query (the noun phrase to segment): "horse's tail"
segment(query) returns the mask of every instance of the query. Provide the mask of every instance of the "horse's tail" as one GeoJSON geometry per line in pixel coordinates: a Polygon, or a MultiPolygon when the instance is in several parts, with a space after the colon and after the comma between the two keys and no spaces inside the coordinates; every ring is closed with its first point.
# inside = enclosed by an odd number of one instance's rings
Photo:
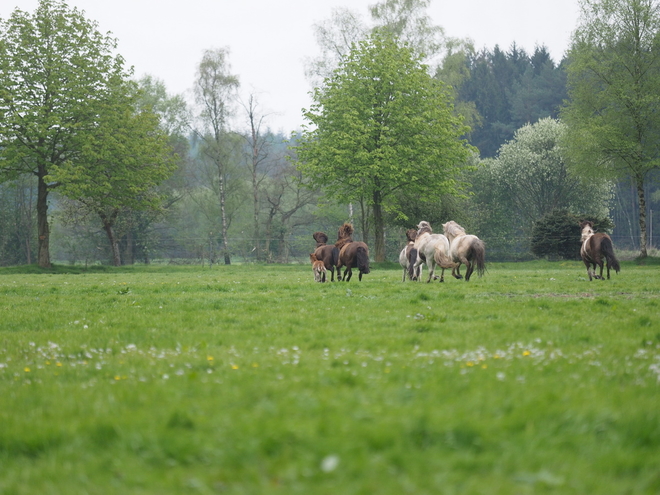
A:
{"type": "Polygon", "coordinates": [[[434,255],[434,259],[437,264],[442,268],[455,268],[457,265],[451,258],[448,254],[439,243],[435,248],[434,255]]]}
{"type": "Polygon", "coordinates": [[[340,250],[336,247],[333,247],[331,254],[332,254],[332,266],[337,266],[339,261],[339,254],[340,250]]]}
{"type": "Polygon", "coordinates": [[[415,272],[414,268],[417,258],[418,253],[416,248],[412,247],[409,252],[408,255],[408,273],[410,280],[415,280],[415,272]]]}
{"type": "Polygon", "coordinates": [[[601,250],[606,259],[608,266],[616,271],[617,274],[620,270],[620,264],[614,253],[613,245],[611,239],[608,237],[603,237],[601,244],[601,250]]]}
{"type": "Polygon", "coordinates": [[[369,257],[368,252],[366,247],[362,246],[358,246],[356,255],[357,259],[357,266],[361,274],[369,274],[370,272],[369,261],[369,257]]]}
{"type": "Polygon", "coordinates": [[[483,241],[479,239],[475,239],[475,241],[471,244],[470,249],[471,255],[475,265],[479,277],[483,276],[485,269],[485,245],[483,241]]]}

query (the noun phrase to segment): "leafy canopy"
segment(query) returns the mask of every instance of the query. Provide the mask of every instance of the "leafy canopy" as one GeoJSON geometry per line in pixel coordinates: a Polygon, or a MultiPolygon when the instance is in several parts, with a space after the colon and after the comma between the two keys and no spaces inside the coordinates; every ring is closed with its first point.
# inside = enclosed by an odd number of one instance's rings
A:
{"type": "Polygon", "coordinates": [[[382,204],[386,209],[404,215],[395,192],[404,191],[409,195],[434,195],[459,192],[460,188],[457,178],[472,150],[461,137],[469,130],[452,111],[452,102],[444,84],[430,76],[426,68],[408,47],[399,45],[392,37],[377,30],[371,37],[355,46],[348,57],[325,83],[313,92],[314,105],[303,113],[309,124],[303,127],[303,136],[297,148],[300,170],[316,187],[327,187],[329,195],[341,201],[350,202],[364,198],[373,205],[382,204]]]}

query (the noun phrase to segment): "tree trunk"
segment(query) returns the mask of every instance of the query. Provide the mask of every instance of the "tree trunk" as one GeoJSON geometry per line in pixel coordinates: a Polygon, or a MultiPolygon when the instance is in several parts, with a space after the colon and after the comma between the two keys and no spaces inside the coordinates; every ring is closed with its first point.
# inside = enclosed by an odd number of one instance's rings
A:
{"type": "Polygon", "coordinates": [[[259,261],[261,260],[260,238],[259,225],[259,203],[258,186],[256,172],[256,168],[253,168],[252,173],[253,196],[254,216],[254,248],[256,255],[256,260],[259,261]]]}
{"type": "Polygon", "coordinates": [[[225,265],[230,265],[231,263],[229,251],[228,247],[227,234],[228,229],[227,224],[226,212],[225,205],[225,186],[224,177],[220,173],[219,189],[221,212],[222,229],[223,249],[224,261],[225,265]]]}
{"type": "Polygon", "coordinates": [[[644,187],[644,182],[642,178],[635,178],[637,190],[639,211],[640,242],[640,258],[647,258],[647,236],[646,213],[646,205],[644,187]]]}
{"type": "Polygon", "coordinates": [[[106,233],[111,247],[113,262],[113,266],[121,266],[121,258],[120,253],[119,244],[114,231],[113,226],[117,216],[118,212],[115,211],[109,216],[103,213],[100,213],[100,217],[102,221],[103,227],[106,233]]]}
{"type": "Polygon", "coordinates": [[[374,217],[374,229],[375,251],[375,262],[384,262],[386,257],[385,249],[384,230],[382,208],[380,193],[376,191],[374,195],[373,213],[374,217]]]}
{"type": "Polygon", "coordinates": [[[38,191],[36,208],[37,212],[38,238],[38,265],[43,268],[50,268],[51,264],[49,250],[49,227],[47,214],[48,206],[48,187],[44,179],[46,172],[44,167],[40,166],[38,173],[38,191]]]}

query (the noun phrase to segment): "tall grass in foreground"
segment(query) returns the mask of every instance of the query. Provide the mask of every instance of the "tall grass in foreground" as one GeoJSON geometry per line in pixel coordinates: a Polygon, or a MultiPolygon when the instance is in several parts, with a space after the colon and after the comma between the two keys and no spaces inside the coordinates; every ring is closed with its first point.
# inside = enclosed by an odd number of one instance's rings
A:
{"type": "Polygon", "coordinates": [[[158,493],[389,494],[414,493],[535,494],[660,493],[660,267],[627,264],[610,280],[587,282],[583,264],[535,263],[491,264],[486,275],[466,283],[449,278],[445,283],[400,283],[400,270],[375,267],[361,282],[317,284],[309,266],[146,267],[99,272],[22,274],[15,270],[0,270],[0,494],[158,493]]]}

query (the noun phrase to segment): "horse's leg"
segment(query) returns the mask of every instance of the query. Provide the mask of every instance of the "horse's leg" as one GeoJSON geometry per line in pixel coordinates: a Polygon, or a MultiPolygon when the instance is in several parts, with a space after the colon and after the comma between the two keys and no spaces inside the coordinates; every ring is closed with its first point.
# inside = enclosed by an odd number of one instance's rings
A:
{"type": "Polygon", "coordinates": [[[460,267],[461,265],[459,261],[453,269],[452,267],[452,276],[453,276],[457,279],[462,279],[463,277],[460,273],[460,267]]]}
{"type": "Polygon", "coordinates": [[[403,282],[405,282],[406,278],[407,267],[406,269],[404,266],[403,271],[402,283],[403,282]]]}
{"type": "Polygon", "coordinates": [[[435,265],[432,257],[430,260],[427,260],[427,265],[429,269],[429,276],[427,282],[427,283],[431,282],[432,279],[434,274],[435,265]]]}
{"type": "Polygon", "coordinates": [[[345,274],[344,277],[346,282],[349,282],[351,278],[352,274],[352,268],[349,266],[347,266],[345,270],[345,274]]]}
{"type": "Polygon", "coordinates": [[[331,277],[331,282],[334,282],[334,273],[335,271],[334,266],[332,266],[330,267],[331,277]]]}
{"type": "Polygon", "coordinates": [[[609,260],[606,260],[607,274],[607,278],[609,281],[610,277],[610,265],[609,260]]]}
{"type": "Polygon", "coordinates": [[[465,282],[469,281],[473,272],[474,268],[474,264],[470,261],[466,259],[461,261],[466,265],[466,267],[465,282]]]}
{"type": "Polygon", "coordinates": [[[591,280],[592,282],[591,264],[588,260],[584,259],[583,260],[583,261],[586,267],[590,282],[591,280]]]}
{"type": "Polygon", "coordinates": [[[441,271],[440,282],[444,282],[444,276],[445,268],[441,266],[441,271]]]}

